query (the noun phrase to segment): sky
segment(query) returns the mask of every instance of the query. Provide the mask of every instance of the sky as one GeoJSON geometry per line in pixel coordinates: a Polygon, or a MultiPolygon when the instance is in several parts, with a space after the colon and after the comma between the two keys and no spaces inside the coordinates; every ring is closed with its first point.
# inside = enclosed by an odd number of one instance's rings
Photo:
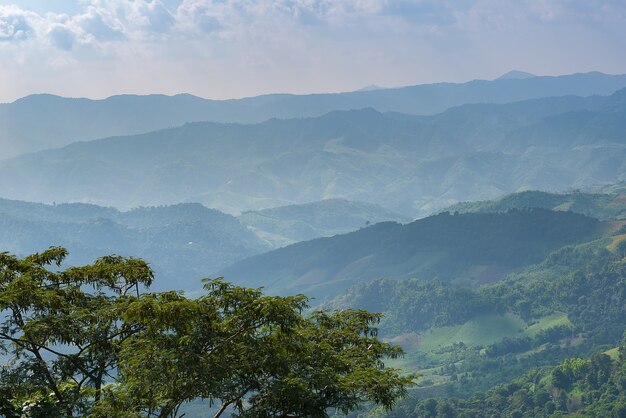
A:
{"type": "Polygon", "coordinates": [[[117,94],[188,93],[213,99],[235,98],[275,92],[304,93],[348,91],[371,85],[388,87],[447,81],[460,82],[476,79],[491,79],[513,69],[544,75],[594,71],[616,74],[626,73],[626,0],[183,0],[0,0],[0,102],[9,102],[29,94],[48,93],[71,97],[102,98],[117,94]]]}

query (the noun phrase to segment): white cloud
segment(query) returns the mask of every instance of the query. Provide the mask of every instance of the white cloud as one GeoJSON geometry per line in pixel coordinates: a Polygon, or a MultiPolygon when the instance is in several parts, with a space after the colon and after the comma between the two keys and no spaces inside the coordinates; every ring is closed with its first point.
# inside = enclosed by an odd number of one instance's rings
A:
{"type": "Polygon", "coordinates": [[[32,38],[42,40],[42,47],[48,40],[48,45],[64,50],[70,50],[75,45],[102,44],[127,40],[136,40],[149,39],[156,34],[162,34],[168,32],[175,23],[174,17],[160,1],[136,0],[132,1],[124,0],[92,0],[86,2],[82,12],[70,16],[60,13],[52,13],[40,14],[22,9],[14,5],[0,6],[0,40],[11,41],[17,41],[32,38]]]}
{"type": "Polygon", "coordinates": [[[619,19],[622,24],[626,13],[626,6],[618,0],[603,2],[600,8],[596,2],[587,2],[580,0],[468,0],[461,1],[445,0],[183,0],[171,11],[159,0],[85,0],[82,12],[69,16],[56,13],[41,15],[23,10],[16,6],[0,6],[0,39],[7,41],[52,36],[52,44],[66,50],[70,39],[81,44],[127,41],[134,42],[192,39],[208,35],[225,39],[243,36],[256,36],[255,29],[271,29],[283,33],[285,28],[299,33],[320,31],[319,26],[335,30],[329,34],[335,36],[342,31],[358,31],[352,36],[367,36],[372,31],[383,30],[393,33],[434,33],[452,28],[460,31],[479,32],[487,30],[506,30],[534,19],[543,23],[573,20],[603,22],[619,19]]]}
{"type": "Polygon", "coordinates": [[[30,18],[36,17],[36,14],[22,10],[16,6],[0,6],[0,41],[21,41],[34,36],[34,29],[29,23],[30,18]]]}
{"type": "Polygon", "coordinates": [[[58,12],[36,13],[14,5],[0,6],[0,99],[38,91],[51,91],[62,94],[100,96],[124,92],[189,92],[211,97],[231,97],[277,91],[310,92],[324,90],[345,90],[371,84],[394,85],[495,76],[512,68],[544,73],[584,71],[595,69],[610,72],[626,72],[626,58],[623,53],[626,36],[626,4],[621,0],[594,1],[566,0],[81,0],[82,7],[66,14],[58,12]]]}
{"type": "Polygon", "coordinates": [[[67,51],[71,50],[76,42],[77,34],[72,31],[71,29],[66,26],[56,24],[51,26],[47,34],[48,38],[52,45],[60,49],[67,51]]]}

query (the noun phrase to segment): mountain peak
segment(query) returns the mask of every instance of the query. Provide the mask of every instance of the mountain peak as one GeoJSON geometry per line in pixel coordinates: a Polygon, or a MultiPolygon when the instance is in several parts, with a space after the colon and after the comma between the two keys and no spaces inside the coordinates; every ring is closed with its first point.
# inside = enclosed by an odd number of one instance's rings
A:
{"type": "Polygon", "coordinates": [[[370,85],[363,87],[356,91],[363,92],[377,90],[385,89],[385,87],[383,87],[376,85],[370,85]]]}
{"type": "Polygon", "coordinates": [[[536,77],[536,75],[530,73],[517,70],[513,70],[508,72],[497,78],[497,80],[514,79],[525,79],[529,78],[536,77]]]}

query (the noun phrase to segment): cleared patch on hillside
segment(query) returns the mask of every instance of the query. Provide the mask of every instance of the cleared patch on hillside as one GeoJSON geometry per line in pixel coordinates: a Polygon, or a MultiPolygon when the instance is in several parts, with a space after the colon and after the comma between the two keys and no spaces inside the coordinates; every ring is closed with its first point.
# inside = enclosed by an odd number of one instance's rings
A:
{"type": "Polygon", "coordinates": [[[617,195],[613,200],[613,203],[617,204],[626,205],[626,194],[619,194],[621,195],[617,195]]]}
{"type": "Polygon", "coordinates": [[[618,245],[622,242],[626,240],[626,234],[623,234],[613,237],[611,243],[608,244],[606,248],[611,252],[615,252],[617,249],[618,245]]]}
{"type": "Polygon", "coordinates": [[[543,330],[559,326],[570,326],[572,325],[566,314],[558,312],[553,314],[546,316],[542,318],[535,323],[531,325],[526,328],[525,333],[528,336],[533,337],[539,332],[543,330]]]}
{"type": "Polygon", "coordinates": [[[616,347],[615,348],[608,350],[602,353],[603,354],[608,355],[611,359],[616,360],[620,359],[619,358],[619,349],[620,348],[616,347]]]}
{"type": "Polygon", "coordinates": [[[506,337],[515,336],[521,334],[526,327],[525,323],[522,319],[515,315],[510,314],[500,315],[495,314],[491,315],[485,315],[477,317],[461,325],[441,327],[433,328],[421,335],[422,340],[420,346],[420,351],[430,351],[449,346],[455,343],[463,343],[469,346],[485,346],[501,340],[506,337]]]}

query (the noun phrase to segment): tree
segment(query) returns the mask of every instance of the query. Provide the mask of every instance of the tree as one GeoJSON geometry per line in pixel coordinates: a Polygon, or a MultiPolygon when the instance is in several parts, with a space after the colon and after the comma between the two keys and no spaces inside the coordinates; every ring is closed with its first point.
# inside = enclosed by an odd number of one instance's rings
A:
{"type": "Polygon", "coordinates": [[[0,372],[0,414],[7,416],[142,416],[175,417],[181,404],[198,398],[209,399],[217,408],[214,416],[220,416],[230,407],[241,417],[275,416],[280,417],[302,416],[325,417],[330,407],[349,412],[366,400],[390,409],[414,379],[410,376],[402,377],[395,369],[384,369],[383,358],[400,356],[401,349],[377,340],[376,327],[381,315],[360,311],[320,311],[306,317],[301,314],[308,304],[305,296],[282,297],[266,296],[260,290],[237,287],[219,280],[205,280],[206,294],[194,300],[176,292],[155,293],[144,291],[154,278],[149,266],[142,260],[113,256],[100,258],[92,265],[58,270],[68,252],[60,247],[52,249],[20,259],[5,253],[0,254],[0,346],[9,359],[0,372]]]}
{"type": "Polygon", "coordinates": [[[93,265],[72,268],[62,271],[52,271],[45,267],[55,264],[58,268],[68,253],[64,248],[52,248],[47,251],[20,259],[5,253],[0,254],[0,348],[9,359],[0,376],[0,384],[17,409],[24,407],[40,412],[43,416],[84,414],[90,401],[96,403],[101,399],[103,384],[112,377],[111,373],[117,366],[119,348],[126,338],[139,330],[135,327],[120,321],[120,314],[132,300],[128,293],[139,291],[139,286],[149,286],[153,280],[152,272],[146,263],[137,259],[112,256],[100,258],[93,265]]]}
{"type": "Polygon", "coordinates": [[[401,355],[400,348],[378,341],[373,325],[379,321],[380,315],[362,311],[315,312],[307,319],[300,314],[307,301],[304,296],[284,297],[265,296],[258,290],[233,286],[218,279],[205,281],[206,295],[193,301],[175,293],[142,296],[127,312],[125,320],[143,327],[144,331],[135,335],[126,342],[121,354],[121,386],[112,389],[112,400],[129,399],[126,404],[112,407],[145,415],[162,417],[174,415],[183,402],[198,398],[210,399],[220,405],[215,417],[221,416],[228,407],[233,407],[241,417],[273,416],[282,417],[296,416],[325,417],[329,408],[337,408],[347,413],[368,399],[390,409],[397,398],[404,395],[406,386],[412,382],[412,377],[400,377],[395,369],[384,369],[383,358],[401,355]]]}

